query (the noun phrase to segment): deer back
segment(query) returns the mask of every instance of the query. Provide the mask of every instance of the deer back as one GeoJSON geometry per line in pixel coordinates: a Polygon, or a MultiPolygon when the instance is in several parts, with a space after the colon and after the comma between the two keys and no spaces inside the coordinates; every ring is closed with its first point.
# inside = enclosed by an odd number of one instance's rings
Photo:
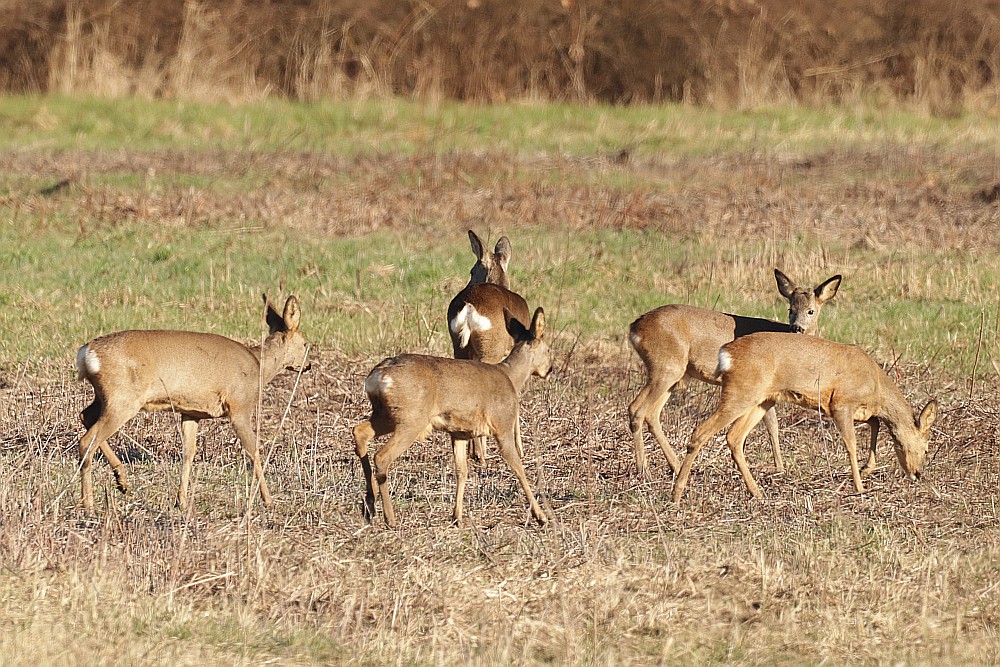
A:
{"type": "Polygon", "coordinates": [[[102,401],[109,402],[120,400],[150,410],[174,408],[183,413],[215,418],[225,413],[224,406],[230,399],[242,399],[248,389],[255,389],[254,379],[259,375],[259,362],[249,348],[233,340],[215,334],[161,330],[127,330],[100,337],[83,346],[78,353],[79,378],[89,380],[102,401]]]}
{"type": "Polygon", "coordinates": [[[789,325],[771,320],[733,315],[704,308],[679,304],[669,304],[655,309],[643,315],[633,322],[630,328],[630,342],[648,368],[655,369],[661,364],[687,360],[686,374],[702,381],[717,384],[715,377],[719,348],[737,337],[760,331],[789,331],[789,325]]]}
{"type": "Polygon", "coordinates": [[[819,408],[828,415],[837,409],[850,409],[852,420],[860,422],[876,416],[887,425],[901,466],[911,476],[918,475],[923,467],[932,426],[937,416],[937,401],[930,400],[916,417],[901,391],[876,362],[860,348],[815,337],[776,333],[757,333],[737,339],[721,348],[719,355],[719,371],[722,377],[723,391],[722,401],[760,405],[764,400],[792,403],[811,409],[819,408]]]}
{"type": "Polygon", "coordinates": [[[373,419],[388,419],[393,425],[415,423],[428,424],[433,428],[450,432],[461,431],[485,435],[498,423],[511,423],[517,412],[517,392],[509,377],[501,367],[471,360],[452,359],[422,355],[405,354],[384,360],[373,369],[366,378],[364,388],[373,406],[373,419]]]}
{"type": "Polygon", "coordinates": [[[459,359],[473,359],[495,364],[504,359],[513,347],[514,339],[508,332],[504,315],[505,309],[516,319],[526,326],[531,317],[526,301],[518,294],[501,286],[486,283],[467,286],[449,304],[447,318],[449,331],[453,344],[454,356],[459,359]]]}
{"type": "Polygon", "coordinates": [[[234,404],[242,407],[255,403],[261,379],[266,384],[283,368],[304,363],[306,343],[298,329],[299,309],[296,297],[289,297],[281,316],[268,304],[267,319],[271,332],[260,348],[251,348],[234,340],[216,334],[167,330],[126,330],[99,337],[81,347],[77,355],[78,377],[89,381],[103,402],[119,402],[139,410],[173,410],[196,417],[213,418],[228,413],[234,404]]]}
{"type": "Polygon", "coordinates": [[[859,421],[880,413],[884,405],[901,401],[903,396],[878,364],[859,347],[815,337],[786,333],[762,332],[738,338],[720,349],[718,367],[725,393],[759,397],[759,402],[768,397],[814,409],[818,407],[828,413],[833,403],[854,405],[858,408],[855,417],[859,421]]]}

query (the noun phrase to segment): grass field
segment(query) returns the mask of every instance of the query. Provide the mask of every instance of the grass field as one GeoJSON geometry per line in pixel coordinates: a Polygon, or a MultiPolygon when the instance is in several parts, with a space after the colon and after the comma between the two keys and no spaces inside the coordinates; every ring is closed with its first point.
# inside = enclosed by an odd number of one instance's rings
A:
{"type": "MultiPolygon", "coordinates": [[[[305,105],[271,102],[241,107],[46,97],[0,99],[0,449],[7,471],[0,485],[0,660],[6,664],[313,664],[317,663],[408,664],[996,663],[1000,658],[997,428],[1000,241],[997,236],[1000,128],[991,117],[934,120],[895,112],[778,110],[725,114],[684,107],[426,106],[390,101],[305,105]],[[787,472],[775,474],[764,436],[752,434],[747,454],[767,500],[751,501],[721,441],[706,447],[681,507],[670,504],[670,469],[650,441],[654,482],[635,477],[625,410],[641,383],[642,369],[624,339],[629,322],[653,306],[677,301],[781,320],[785,306],[772,280],[774,266],[812,286],[836,272],[845,275],[840,294],[824,312],[823,336],[863,346],[890,371],[914,406],[936,395],[942,408],[921,482],[902,480],[887,439],[868,493],[854,495],[841,442],[829,422],[798,408],[780,410],[787,472]],[[522,402],[529,474],[554,520],[545,530],[533,527],[515,480],[495,455],[469,478],[466,527],[449,525],[454,482],[447,441],[440,434],[414,446],[391,474],[401,528],[365,527],[359,511],[363,484],[349,429],[368,414],[362,378],[379,359],[403,351],[450,352],[443,314],[473,265],[465,230],[513,240],[513,287],[547,313],[556,360],[554,377],[530,384],[522,402]],[[216,332],[248,342],[262,337],[260,292],[302,299],[302,330],[313,344],[311,373],[281,376],[266,394],[261,424],[275,508],[248,507],[250,477],[228,424],[203,422],[193,481],[194,507],[186,515],[172,506],[180,467],[178,426],[170,415],[140,415],[113,440],[133,479],[134,493],[119,496],[103,460],[95,466],[98,514],[88,518],[77,507],[76,446],[91,387],[75,381],[75,350],[96,335],[123,328],[178,328],[216,332]]],[[[689,384],[665,409],[665,427],[677,450],[717,400],[717,389],[689,384]]]]}

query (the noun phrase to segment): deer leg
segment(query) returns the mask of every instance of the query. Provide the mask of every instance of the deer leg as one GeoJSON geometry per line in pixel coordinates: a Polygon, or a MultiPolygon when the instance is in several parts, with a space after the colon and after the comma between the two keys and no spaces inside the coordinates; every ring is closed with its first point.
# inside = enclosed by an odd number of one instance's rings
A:
{"type": "Polygon", "coordinates": [[[121,461],[109,445],[107,440],[103,440],[98,443],[100,451],[110,465],[115,476],[117,488],[123,493],[128,493],[131,489],[127,476],[125,468],[121,461]]]}
{"type": "Polygon", "coordinates": [[[524,459],[524,452],[522,436],[519,418],[515,419],[514,430],[515,445],[519,458],[524,459]]]}
{"type": "Polygon", "coordinates": [[[196,447],[198,420],[187,416],[182,416],[181,424],[182,440],[182,468],[180,485],[177,492],[176,505],[182,510],[187,510],[187,494],[193,462],[196,452],[196,447]]]}
{"type": "Polygon", "coordinates": [[[671,394],[683,376],[683,368],[679,373],[675,370],[649,369],[650,380],[629,407],[633,437],[633,444],[638,472],[644,478],[648,478],[649,474],[642,432],[643,423],[647,424],[675,475],[680,468],[680,462],[662,429],[662,411],[671,394]]]}
{"type": "Polygon", "coordinates": [[[848,454],[853,482],[857,493],[864,492],[857,456],[856,437],[853,418],[853,409],[849,407],[833,409],[831,416],[842,436],[848,454]]]}
{"type": "Polygon", "coordinates": [[[870,444],[868,460],[861,471],[862,478],[869,476],[874,471],[876,464],[876,453],[877,441],[880,425],[879,418],[874,416],[867,421],[870,431],[870,444]]]}
{"type": "Polygon", "coordinates": [[[648,477],[648,465],[643,438],[643,426],[645,422],[645,405],[650,389],[650,382],[642,387],[639,393],[628,406],[629,420],[629,425],[633,438],[633,447],[637,471],[640,476],[648,477]]]}
{"type": "Polygon", "coordinates": [[[471,441],[471,447],[468,447],[469,453],[474,460],[481,464],[485,464],[487,456],[486,436],[475,436],[471,441]]]}
{"type": "Polygon", "coordinates": [[[392,463],[407,449],[412,445],[425,429],[421,427],[415,428],[411,426],[407,428],[397,425],[397,430],[392,433],[388,442],[375,453],[373,476],[379,487],[380,496],[382,501],[383,514],[389,527],[395,528],[397,523],[387,481],[387,472],[392,463]]]}
{"type": "Polygon", "coordinates": [[[457,484],[455,505],[453,513],[453,520],[457,525],[461,525],[462,521],[464,506],[464,495],[468,473],[468,462],[467,458],[468,448],[468,440],[452,435],[452,440],[457,484]]]}
{"type": "Polygon", "coordinates": [[[726,405],[724,393],[720,404],[716,411],[694,430],[689,442],[686,456],[680,470],[675,479],[672,494],[673,503],[679,503],[684,493],[689,476],[695,460],[698,454],[707,441],[734,421],[747,410],[747,406],[742,404],[726,405]]]}
{"type": "Polygon", "coordinates": [[[660,386],[655,386],[651,394],[654,398],[651,409],[647,414],[646,419],[648,425],[661,450],[665,456],[674,474],[678,472],[681,464],[672,446],[668,441],[662,427],[662,412],[666,403],[679,382],[680,378],[672,382],[667,381],[664,385],[666,387],[665,392],[660,386]]]}
{"type": "Polygon", "coordinates": [[[263,474],[263,469],[257,441],[251,423],[251,417],[247,414],[232,414],[230,418],[235,431],[245,451],[252,461],[254,478],[259,488],[262,503],[266,506],[272,505],[273,501],[263,474]]]}
{"type": "MultiPolygon", "coordinates": [[[[117,487],[123,493],[128,493],[131,489],[124,466],[106,440],[98,441],[97,446],[111,467],[115,475],[117,487]]],[[[81,412],[81,420],[86,428],[90,429],[100,418],[103,408],[102,400],[95,398],[95,400],[81,412]]]]}
{"type": "MultiPolygon", "coordinates": [[[[114,412],[103,406],[101,415],[93,421],[79,441],[79,449],[81,484],[81,502],[85,512],[90,513],[94,511],[92,469],[93,454],[98,448],[104,454],[115,471],[119,489],[126,492],[129,488],[122,463],[108,445],[107,439],[123,426],[139,410],[114,412]]],[[[94,411],[89,408],[84,411],[84,424],[90,418],[94,418],[94,411]]]]}
{"type": "Polygon", "coordinates": [[[775,407],[771,406],[765,413],[763,417],[764,424],[771,444],[774,464],[777,472],[784,473],[784,465],[778,438],[778,422],[775,407]]]}
{"type": "Polygon", "coordinates": [[[357,454],[361,463],[366,486],[365,498],[362,509],[362,513],[366,523],[371,523],[374,516],[374,489],[376,485],[368,451],[368,445],[376,435],[372,421],[367,420],[356,425],[353,430],[357,454]]]}
{"type": "Polygon", "coordinates": [[[501,456],[515,475],[522,489],[527,497],[532,514],[539,524],[543,525],[547,522],[547,518],[539,505],[527,479],[523,465],[517,451],[515,441],[514,428],[513,426],[501,434],[495,434],[499,447],[501,456]]]}
{"type": "Polygon", "coordinates": [[[773,405],[760,405],[753,408],[738,419],[731,427],[727,436],[727,442],[730,448],[732,456],[751,495],[758,499],[762,499],[762,494],[750,471],[744,455],[745,440],[749,433],[759,422],[763,418],[773,410],[773,405]]]}
{"type": "Polygon", "coordinates": [[[368,451],[368,445],[375,438],[392,432],[394,425],[378,414],[373,413],[371,418],[356,425],[353,430],[357,454],[361,463],[366,486],[365,498],[362,508],[362,514],[367,524],[373,521],[375,511],[374,506],[375,501],[374,489],[378,484],[375,478],[368,451]]]}

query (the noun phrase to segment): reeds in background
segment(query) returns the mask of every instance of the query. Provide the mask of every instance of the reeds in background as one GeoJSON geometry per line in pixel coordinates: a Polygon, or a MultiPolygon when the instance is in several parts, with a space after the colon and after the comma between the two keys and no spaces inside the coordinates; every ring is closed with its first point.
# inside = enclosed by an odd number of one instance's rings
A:
{"type": "Polygon", "coordinates": [[[195,0],[147,0],[125,4],[111,0],[12,2],[0,11],[0,89],[12,92],[51,92],[242,101],[272,96],[308,101],[385,95],[492,102],[527,99],[641,103],[683,100],[719,108],[749,108],[790,103],[809,104],[898,103],[938,115],[952,115],[966,109],[993,109],[1000,95],[1000,0],[979,0],[949,5],[926,0],[908,2],[752,0],[706,3],[678,0],[525,0],[515,3],[487,0],[412,2],[401,0],[317,0],[289,3],[200,2],[195,0]]]}

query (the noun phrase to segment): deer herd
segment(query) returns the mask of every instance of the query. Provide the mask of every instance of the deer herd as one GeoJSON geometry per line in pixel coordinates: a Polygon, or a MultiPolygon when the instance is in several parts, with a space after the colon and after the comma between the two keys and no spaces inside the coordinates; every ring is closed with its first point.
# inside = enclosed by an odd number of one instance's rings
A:
{"type": "MultiPolygon", "coordinates": [[[[913,480],[921,475],[938,406],[931,399],[916,418],[902,393],[881,367],[859,348],[817,337],[819,312],[837,293],[843,277],[835,275],[812,289],[802,288],[775,268],[778,291],[789,303],[788,324],[679,304],[663,305],[640,316],[630,325],[628,340],[645,367],[645,383],[627,408],[637,475],[646,480],[650,475],[642,429],[648,427],[674,474],[672,500],[679,504],[700,449],[715,435],[729,426],[726,438],[735,463],[752,497],[763,498],[744,457],[744,440],[757,423],[764,420],[778,473],[784,471],[774,407],[785,402],[821,412],[832,420],[844,441],[855,491],[864,492],[863,478],[874,470],[880,421],[886,425],[902,470],[913,480]],[[718,408],[690,435],[683,463],[663,430],[660,416],[672,392],[686,377],[722,386],[718,408]],[[864,468],[859,466],[854,422],[869,425],[869,450],[864,468]]],[[[545,339],[545,313],[539,306],[532,314],[525,299],[511,289],[508,269],[513,247],[505,235],[491,251],[471,229],[468,235],[476,258],[468,284],[450,302],[446,316],[454,359],[408,353],[382,360],[366,377],[362,386],[371,404],[371,415],[352,429],[366,485],[362,514],[369,524],[375,516],[375,490],[377,486],[386,524],[398,525],[387,484],[389,467],[414,443],[436,430],[450,434],[457,477],[453,521],[461,524],[469,457],[485,461],[487,437],[495,439],[501,457],[516,477],[537,522],[549,521],[532,490],[522,463],[524,452],[519,416],[521,392],[532,374],[545,379],[552,369],[552,353],[545,339]],[[369,443],[384,435],[389,440],[369,457],[369,443]]],[[[184,461],[175,504],[185,510],[199,420],[227,417],[252,464],[254,484],[263,504],[272,504],[252,419],[264,386],[285,369],[305,371],[309,345],[299,330],[300,311],[297,297],[288,297],[280,313],[264,296],[268,337],[256,348],[213,334],[178,331],[127,330],[100,336],[81,347],[77,355],[78,376],[93,385],[95,399],[80,413],[86,431],[78,443],[82,509],[94,511],[91,462],[98,449],[109,463],[121,492],[130,490],[125,468],[107,440],[139,411],[171,411],[179,416],[184,461]]]]}

